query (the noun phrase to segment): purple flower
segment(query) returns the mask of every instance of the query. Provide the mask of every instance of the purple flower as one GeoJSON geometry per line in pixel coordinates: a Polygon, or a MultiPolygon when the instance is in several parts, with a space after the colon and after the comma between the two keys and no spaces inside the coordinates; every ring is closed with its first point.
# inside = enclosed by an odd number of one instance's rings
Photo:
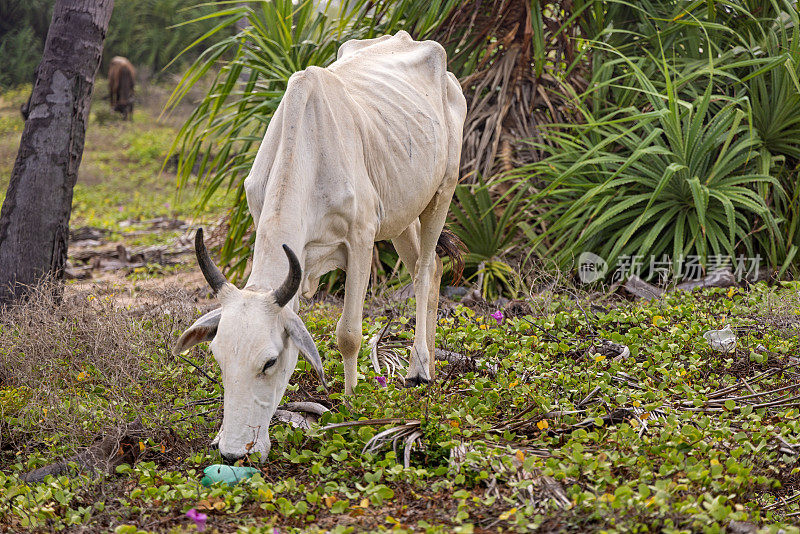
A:
{"type": "Polygon", "coordinates": [[[196,509],[192,508],[186,514],[187,517],[193,521],[194,521],[198,531],[202,533],[205,529],[206,523],[208,517],[207,515],[197,511],[196,509]]]}
{"type": "Polygon", "coordinates": [[[497,311],[489,315],[493,318],[500,324],[502,323],[504,319],[504,315],[501,310],[497,310],[497,311]]]}
{"type": "Polygon", "coordinates": [[[387,380],[385,376],[376,376],[375,378],[378,383],[381,387],[386,388],[387,386],[387,380]]]}

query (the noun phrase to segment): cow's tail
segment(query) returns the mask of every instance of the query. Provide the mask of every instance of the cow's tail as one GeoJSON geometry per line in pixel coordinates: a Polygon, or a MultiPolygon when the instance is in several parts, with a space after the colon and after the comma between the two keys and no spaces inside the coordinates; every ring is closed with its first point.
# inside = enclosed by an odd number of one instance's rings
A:
{"type": "Polygon", "coordinates": [[[438,239],[436,247],[436,254],[440,257],[449,257],[451,261],[451,284],[455,286],[460,282],[463,273],[464,265],[464,254],[466,251],[466,246],[453,232],[446,228],[444,228],[438,239]]]}

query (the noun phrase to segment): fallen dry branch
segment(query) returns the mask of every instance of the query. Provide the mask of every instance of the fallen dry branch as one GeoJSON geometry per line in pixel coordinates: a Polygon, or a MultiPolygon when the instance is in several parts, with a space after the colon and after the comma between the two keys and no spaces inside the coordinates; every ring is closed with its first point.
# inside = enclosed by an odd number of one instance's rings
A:
{"type": "Polygon", "coordinates": [[[680,283],[675,288],[676,290],[687,291],[691,291],[695,289],[709,287],[729,287],[735,285],[736,281],[734,274],[728,269],[718,269],[703,278],[699,280],[692,280],[680,283]]]}
{"type": "Polygon", "coordinates": [[[86,450],[76,455],[58,462],[39,468],[22,475],[22,481],[29,483],[37,483],[43,481],[49,475],[57,476],[70,473],[75,468],[75,474],[88,473],[96,475],[109,474],[114,474],[117,467],[123,464],[133,465],[141,453],[139,442],[146,438],[146,433],[141,421],[137,420],[123,428],[118,428],[105,437],[98,437],[95,443],[86,450]]]}
{"type": "Polygon", "coordinates": [[[647,300],[658,298],[664,294],[664,290],[646,282],[637,276],[634,275],[629,277],[627,281],[622,286],[627,292],[635,297],[647,300]]]}
{"type": "Polygon", "coordinates": [[[778,497],[776,501],[770,504],[763,507],[762,509],[766,511],[770,510],[774,510],[786,507],[794,503],[800,502],[800,490],[789,497],[788,498],[778,497]]]}
{"type": "Polygon", "coordinates": [[[740,411],[748,406],[752,409],[766,408],[775,409],[783,409],[800,406],[800,394],[794,395],[788,392],[792,390],[796,392],[800,387],[800,383],[795,382],[786,386],[768,389],[756,393],[754,388],[768,378],[787,371],[798,366],[797,362],[782,367],[768,370],[748,380],[743,379],[732,385],[709,394],[706,399],[701,405],[697,406],[694,399],[685,399],[672,405],[677,409],[696,412],[706,412],[740,411]],[[732,395],[744,388],[751,392],[745,395],[732,395]]]}
{"type": "MultiPolygon", "coordinates": [[[[719,287],[723,288],[735,285],[736,279],[733,273],[728,269],[719,269],[698,280],[689,280],[676,285],[672,291],[691,291],[698,288],[719,287]]],[[[659,298],[669,291],[646,282],[636,275],[631,275],[625,282],[622,287],[626,292],[635,297],[647,300],[659,298]]]]}

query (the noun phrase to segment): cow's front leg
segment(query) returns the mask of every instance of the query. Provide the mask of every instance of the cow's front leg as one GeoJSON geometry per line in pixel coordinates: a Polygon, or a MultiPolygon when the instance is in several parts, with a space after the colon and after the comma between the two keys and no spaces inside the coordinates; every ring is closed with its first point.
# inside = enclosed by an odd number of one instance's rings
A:
{"type": "Polygon", "coordinates": [[[363,244],[357,247],[352,244],[348,256],[345,286],[345,291],[343,311],[336,329],[337,343],[343,358],[345,381],[345,394],[352,394],[357,383],[357,359],[362,340],[362,322],[363,306],[369,280],[373,242],[369,241],[369,245],[363,244]]]}

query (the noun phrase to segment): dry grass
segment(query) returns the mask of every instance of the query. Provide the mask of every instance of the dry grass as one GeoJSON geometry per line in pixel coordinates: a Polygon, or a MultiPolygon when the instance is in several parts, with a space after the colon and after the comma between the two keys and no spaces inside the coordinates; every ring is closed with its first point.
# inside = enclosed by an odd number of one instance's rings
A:
{"type": "Polygon", "coordinates": [[[146,426],[157,427],[173,412],[173,400],[183,392],[191,378],[153,372],[173,360],[169,350],[174,339],[191,320],[196,307],[184,290],[166,288],[143,299],[135,309],[121,307],[112,297],[99,295],[91,291],[68,288],[62,300],[55,299],[51,286],[37,289],[26,302],[3,310],[0,326],[0,388],[13,392],[14,398],[0,404],[2,431],[0,438],[0,466],[11,460],[10,454],[20,455],[54,445],[65,452],[89,445],[93,436],[131,421],[138,415],[146,416],[146,426]]]}

